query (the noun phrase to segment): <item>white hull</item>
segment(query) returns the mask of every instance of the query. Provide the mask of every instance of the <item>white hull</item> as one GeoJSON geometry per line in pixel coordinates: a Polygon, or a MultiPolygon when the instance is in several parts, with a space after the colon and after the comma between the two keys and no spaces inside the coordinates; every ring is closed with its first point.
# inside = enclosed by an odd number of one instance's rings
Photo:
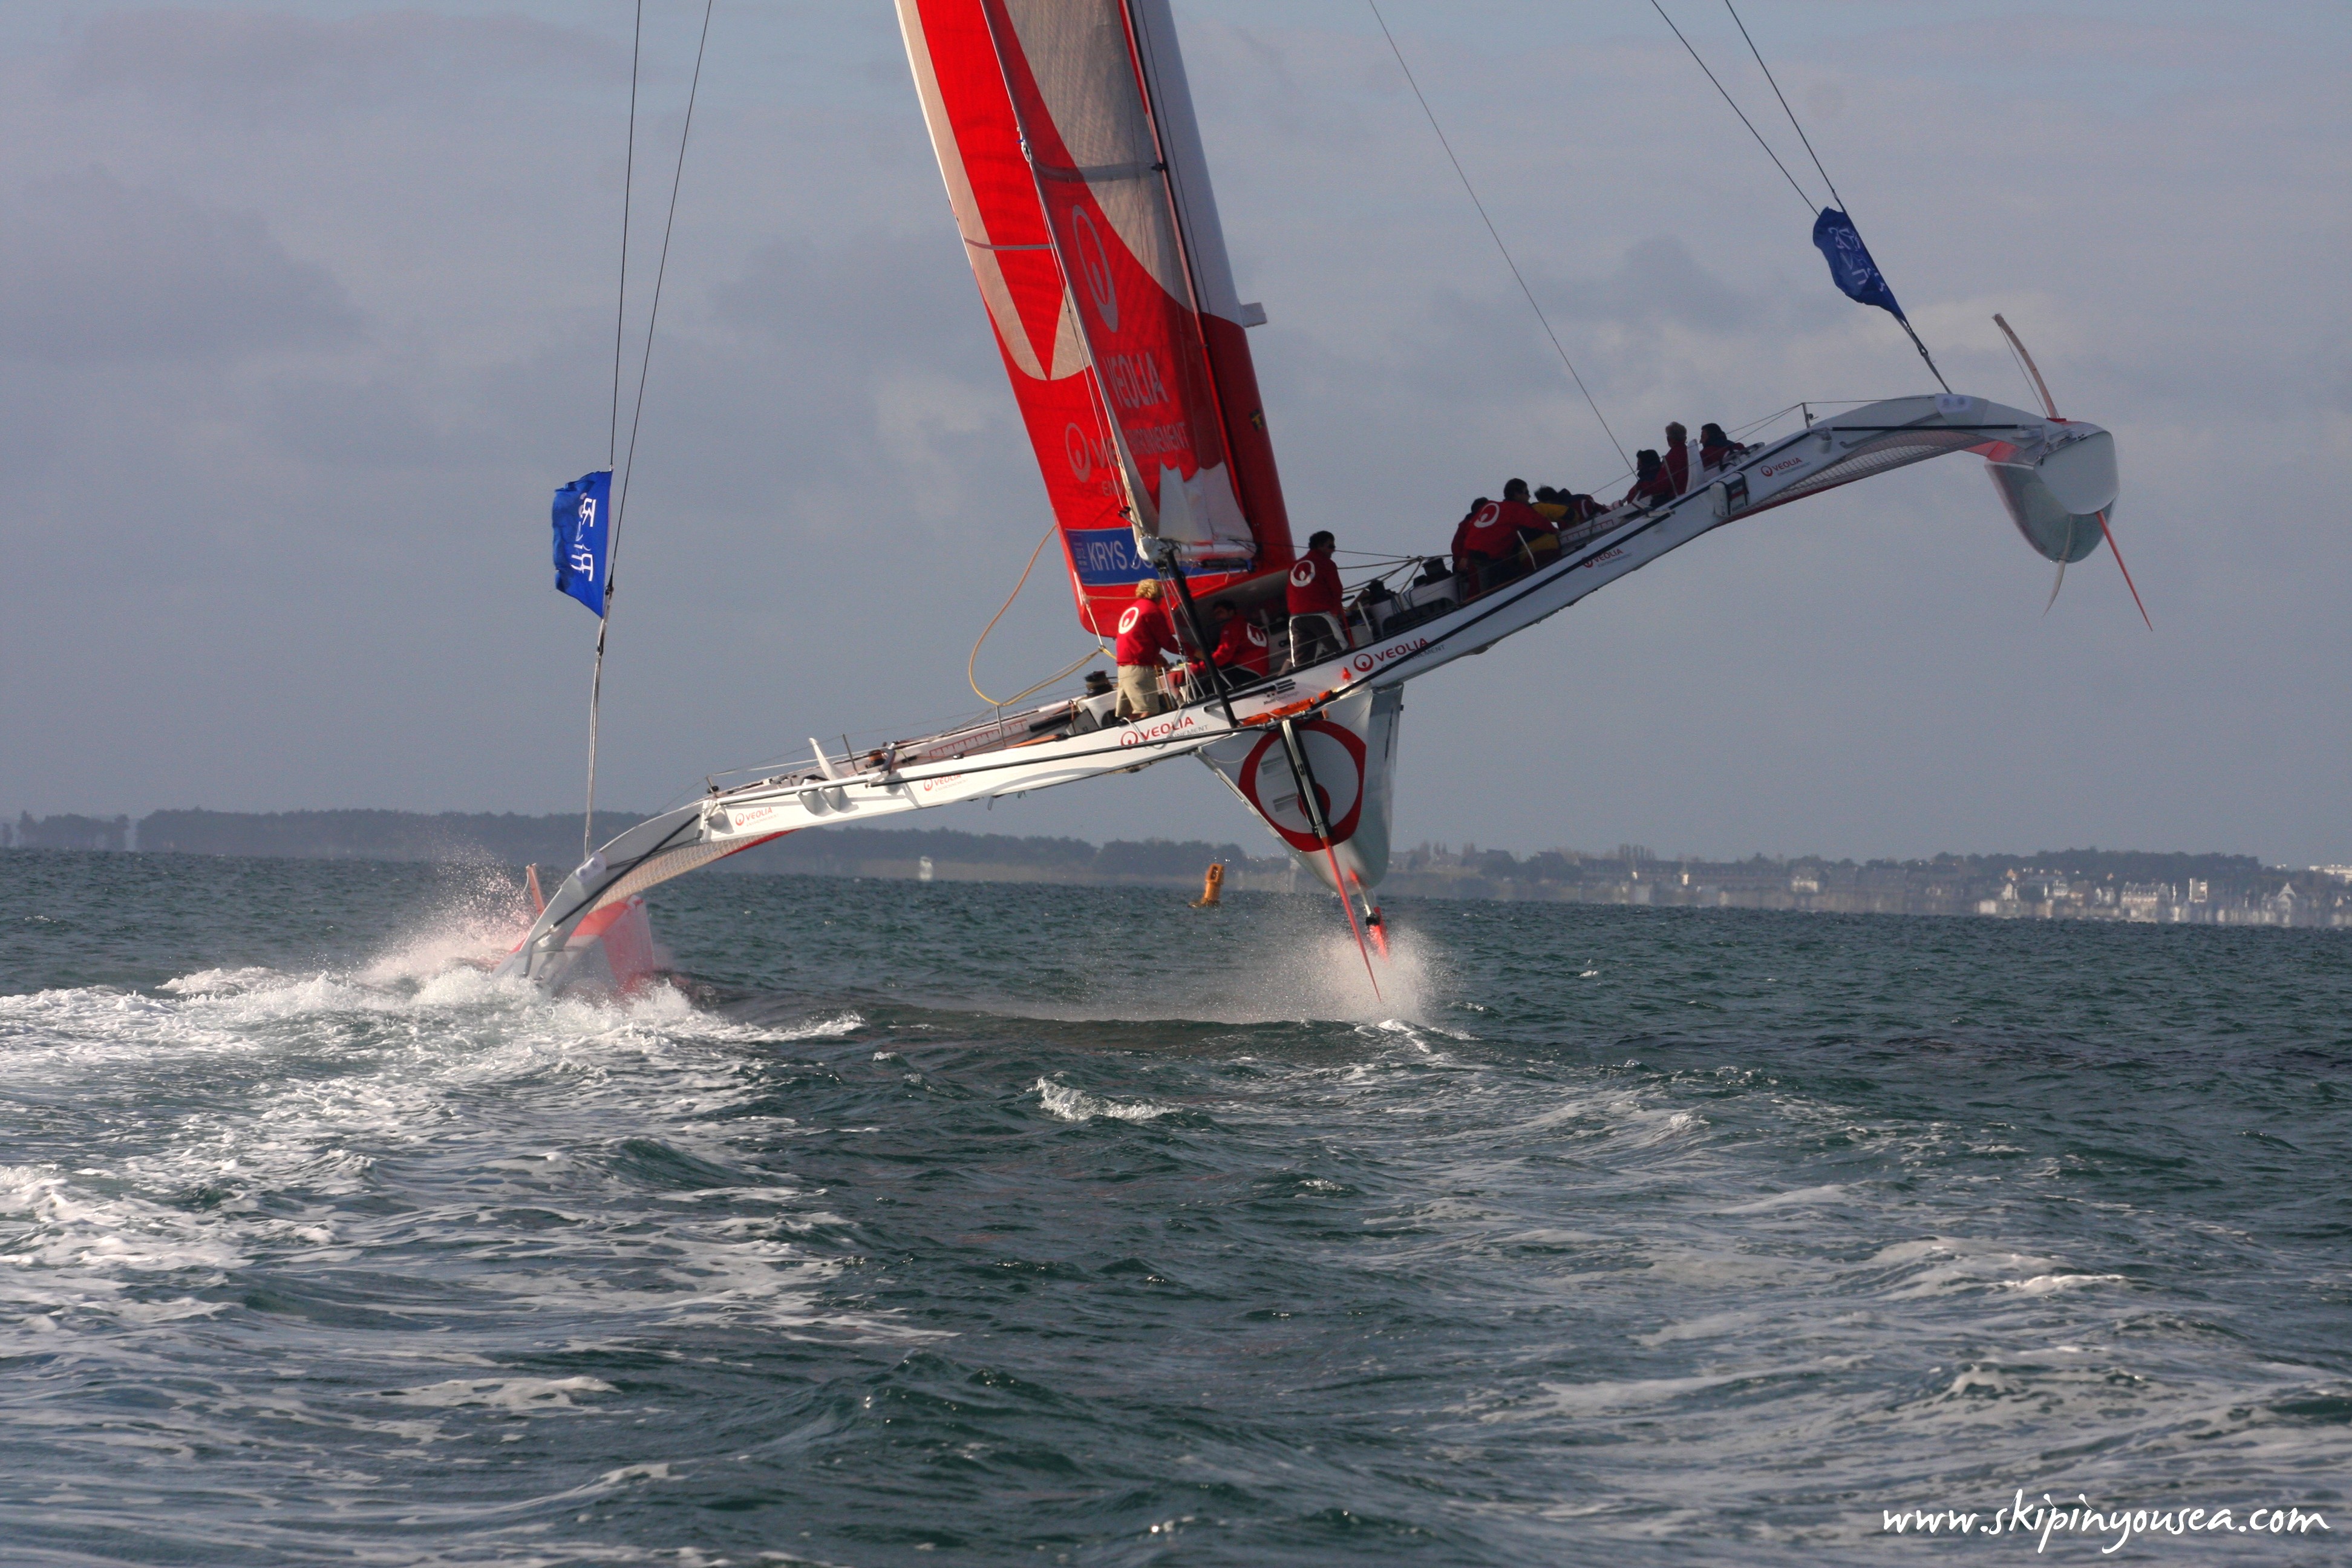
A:
{"type": "MultiPolygon", "coordinates": [[[[1975,450],[1998,467],[2001,491],[2031,543],[2053,552],[2014,497],[2050,478],[2032,519],[2110,509],[2114,497],[2112,441],[2097,426],[2043,418],[1980,399],[1950,395],[1903,398],[1869,405],[1748,453],[1669,504],[1620,510],[1570,536],[1557,560],[1407,630],[1365,636],[1350,652],[1224,698],[1202,700],[1149,720],[1057,733],[1074,705],[1063,700],[959,731],[898,742],[861,764],[820,756],[817,768],[717,792],[630,828],[565,880],[501,973],[545,975],[583,919],[666,879],[788,833],[1037,790],[1199,753],[1328,884],[1334,867],[1360,891],[1375,887],[1387,869],[1391,780],[1402,684],[1507,638],[1729,521],[1949,451],[1975,450]],[[1302,810],[1279,735],[1286,720],[1323,795],[1338,807],[1325,845],[1302,810]],[[1337,734],[1344,730],[1363,745],[1360,761],[1337,734]]],[[[2070,557],[2082,546],[2069,532],[2055,546],[2070,557]]]]}

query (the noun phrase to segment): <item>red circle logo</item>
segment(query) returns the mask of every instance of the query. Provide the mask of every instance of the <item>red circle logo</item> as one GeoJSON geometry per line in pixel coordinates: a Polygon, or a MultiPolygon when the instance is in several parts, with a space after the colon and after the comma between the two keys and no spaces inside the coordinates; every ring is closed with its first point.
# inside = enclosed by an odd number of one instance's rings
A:
{"type": "MultiPolygon", "coordinates": [[[[1344,726],[1320,720],[1307,720],[1294,726],[1317,788],[1318,803],[1335,845],[1347,842],[1356,831],[1362,811],[1367,752],[1361,739],[1344,726]]],[[[1272,729],[1255,746],[1239,772],[1238,786],[1249,805],[1294,848],[1312,852],[1323,847],[1301,802],[1279,731],[1272,729]]]]}

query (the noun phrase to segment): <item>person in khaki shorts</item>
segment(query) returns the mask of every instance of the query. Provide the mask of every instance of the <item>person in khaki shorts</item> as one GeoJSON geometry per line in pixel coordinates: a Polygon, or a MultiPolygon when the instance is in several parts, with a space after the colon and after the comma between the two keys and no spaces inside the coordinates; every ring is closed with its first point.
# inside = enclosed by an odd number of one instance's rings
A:
{"type": "Polygon", "coordinates": [[[1157,579],[1146,579],[1136,585],[1136,599],[1119,615],[1115,651],[1118,666],[1118,695],[1114,712],[1120,720],[1149,717],[1164,710],[1169,702],[1161,685],[1161,653],[1181,651],[1167,615],[1160,603],[1161,585],[1157,579]]]}

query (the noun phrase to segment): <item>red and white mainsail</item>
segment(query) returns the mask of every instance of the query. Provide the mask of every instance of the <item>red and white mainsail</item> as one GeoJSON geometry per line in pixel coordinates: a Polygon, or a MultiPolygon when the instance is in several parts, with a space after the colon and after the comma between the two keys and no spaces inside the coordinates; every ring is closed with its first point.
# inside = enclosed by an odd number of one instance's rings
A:
{"type": "Polygon", "coordinates": [[[903,34],[945,185],[1058,521],[1082,625],[1107,635],[1138,580],[1152,574],[1138,535],[1171,542],[1196,594],[1289,566],[1294,553],[1255,380],[1167,0],[897,0],[903,34]]]}

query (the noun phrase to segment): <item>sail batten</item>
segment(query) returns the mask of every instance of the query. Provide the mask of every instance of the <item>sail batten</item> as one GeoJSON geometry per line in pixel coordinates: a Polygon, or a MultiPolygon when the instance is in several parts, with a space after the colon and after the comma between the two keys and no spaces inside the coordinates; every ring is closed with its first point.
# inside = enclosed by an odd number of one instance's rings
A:
{"type": "Polygon", "coordinates": [[[1240,578],[1287,569],[1293,552],[1255,378],[1167,6],[1159,0],[898,0],[902,31],[958,227],[995,332],[1060,529],[1082,625],[1106,632],[1136,581],[1151,574],[1150,542],[1171,544],[1196,591],[1213,592],[1240,578]]]}

